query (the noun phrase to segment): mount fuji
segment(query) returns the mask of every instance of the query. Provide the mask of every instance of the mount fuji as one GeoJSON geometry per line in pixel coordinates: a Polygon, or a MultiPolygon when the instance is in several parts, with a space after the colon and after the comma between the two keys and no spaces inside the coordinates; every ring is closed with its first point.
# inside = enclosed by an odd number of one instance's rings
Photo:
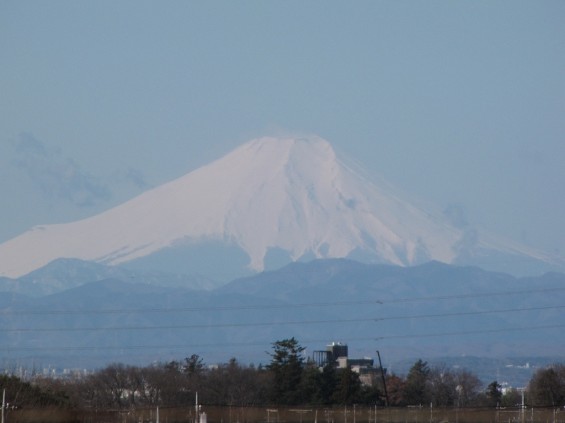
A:
{"type": "Polygon", "coordinates": [[[238,249],[245,254],[248,268],[254,271],[264,270],[266,257],[274,252],[281,252],[293,261],[303,258],[327,258],[350,257],[372,262],[409,266],[432,260],[461,264],[482,264],[481,260],[495,268],[497,258],[524,260],[550,262],[546,255],[509,242],[503,242],[492,236],[452,225],[445,216],[428,212],[402,199],[386,186],[377,184],[361,170],[339,158],[328,142],[316,136],[307,137],[263,138],[250,141],[223,157],[170,182],[150,190],[118,206],[92,217],[69,223],[38,226],[0,245],[0,276],[17,278],[44,266],[57,258],[73,258],[112,265],[134,263],[160,253],[190,247],[195,252],[201,244],[212,243],[238,249]]]}

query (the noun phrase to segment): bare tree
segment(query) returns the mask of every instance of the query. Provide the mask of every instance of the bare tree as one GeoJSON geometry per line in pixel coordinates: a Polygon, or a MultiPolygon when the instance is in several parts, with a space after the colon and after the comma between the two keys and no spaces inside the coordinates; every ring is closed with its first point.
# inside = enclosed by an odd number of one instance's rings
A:
{"type": "Polygon", "coordinates": [[[454,374],[443,366],[439,367],[435,367],[429,372],[426,383],[428,395],[435,406],[451,406],[456,405],[457,393],[457,383],[454,374]]]}
{"type": "Polygon", "coordinates": [[[561,364],[557,364],[547,368],[538,370],[531,379],[528,389],[533,405],[544,406],[565,406],[565,365],[561,364]]]}
{"type": "Polygon", "coordinates": [[[480,379],[474,374],[466,370],[457,370],[454,374],[455,381],[457,385],[456,387],[457,393],[457,405],[461,407],[465,407],[473,404],[476,400],[480,392],[481,386],[482,385],[480,379]]]}

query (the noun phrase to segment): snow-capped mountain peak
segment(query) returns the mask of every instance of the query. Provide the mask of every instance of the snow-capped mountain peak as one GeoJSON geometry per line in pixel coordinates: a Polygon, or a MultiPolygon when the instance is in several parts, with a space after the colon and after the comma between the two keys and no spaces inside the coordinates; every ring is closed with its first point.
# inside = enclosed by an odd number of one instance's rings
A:
{"type": "Polygon", "coordinates": [[[223,157],[170,182],[146,192],[118,206],[86,219],[65,224],[38,226],[0,245],[0,276],[18,277],[61,257],[96,261],[111,264],[125,263],[169,247],[212,240],[240,247],[249,255],[249,268],[259,271],[263,269],[265,256],[270,249],[285,250],[293,261],[306,255],[317,257],[345,257],[355,253],[369,257],[374,261],[403,265],[409,265],[432,259],[448,263],[454,262],[459,254],[463,233],[440,217],[434,217],[378,186],[341,161],[329,143],[319,136],[278,138],[266,137],[250,141],[223,157]]]}

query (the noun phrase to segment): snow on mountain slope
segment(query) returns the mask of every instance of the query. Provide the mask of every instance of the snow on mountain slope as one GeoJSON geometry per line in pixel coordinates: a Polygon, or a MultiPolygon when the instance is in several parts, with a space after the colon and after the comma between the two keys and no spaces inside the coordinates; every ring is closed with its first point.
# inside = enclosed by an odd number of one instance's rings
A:
{"type": "Polygon", "coordinates": [[[248,142],[222,158],[98,215],[72,223],[38,226],[0,245],[0,276],[19,277],[60,257],[90,260],[110,264],[118,264],[142,257],[167,247],[209,240],[217,240],[241,247],[249,256],[251,269],[261,270],[266,253],[271,247],[288,251],[293,260],[310,253],[316,257],[344,257],[356,251],[373,255],[376,261],[402,265],[409,265],[432,259],[448,263],[455,261],[463,233],[438,217],[434,217],[385,191],[339,160],[328,142],[317,136],[302,138],[262,138],[248,142]]]}

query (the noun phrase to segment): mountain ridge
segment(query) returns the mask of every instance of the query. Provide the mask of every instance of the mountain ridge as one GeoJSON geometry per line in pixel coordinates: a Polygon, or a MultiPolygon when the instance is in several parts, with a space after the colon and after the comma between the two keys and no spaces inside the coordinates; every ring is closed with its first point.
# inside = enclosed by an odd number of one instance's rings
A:
{"type": "Polygon", "coordinates": [[[77,259],[57,259],[44,266],[19,278],[0,278],[0,292],[7,292],[34,297],[49,295],[79,287],[87,283],[105,280],[118,280],[163,287],[181,287],[196,290],[209,290],[218,286],[219,282],[197,274],[179,274],[167,272],[138,270],[117,266],[110,266],[94,262],[77,259]]]}
{"type": "Polygon", "coordinates": [[[3,292],[0,298],[0,330],[4,335],[3,360],[91,368],[112,362],[141,363],[170,360],[196,353],[210,362],[224,362],[233,356],[244,362],[261,363],[269,358],[265,353],[273,341],[293,336],[309,348],[320,348],[333,341],[348,342],[351,356],[363,356],[377,349],[396,361],[412,358],[438,359],[442,357],[480,356],[493,358],[527,356],[562,357],[565,345],[561,336],[565,287],[565,274],[549,273],[536,277],[518,278],[508,274],[488,271],[472,266],[462,267],[435,262],[409,267],[360,263],[346,259],[320,259],[305,263],[292,263],[277,270],[259,273],[210,290],[189,289],[183,286],[163,286],[140,283],[140,279],[103,279],[39,297],[31,297],[3,292]]]}

